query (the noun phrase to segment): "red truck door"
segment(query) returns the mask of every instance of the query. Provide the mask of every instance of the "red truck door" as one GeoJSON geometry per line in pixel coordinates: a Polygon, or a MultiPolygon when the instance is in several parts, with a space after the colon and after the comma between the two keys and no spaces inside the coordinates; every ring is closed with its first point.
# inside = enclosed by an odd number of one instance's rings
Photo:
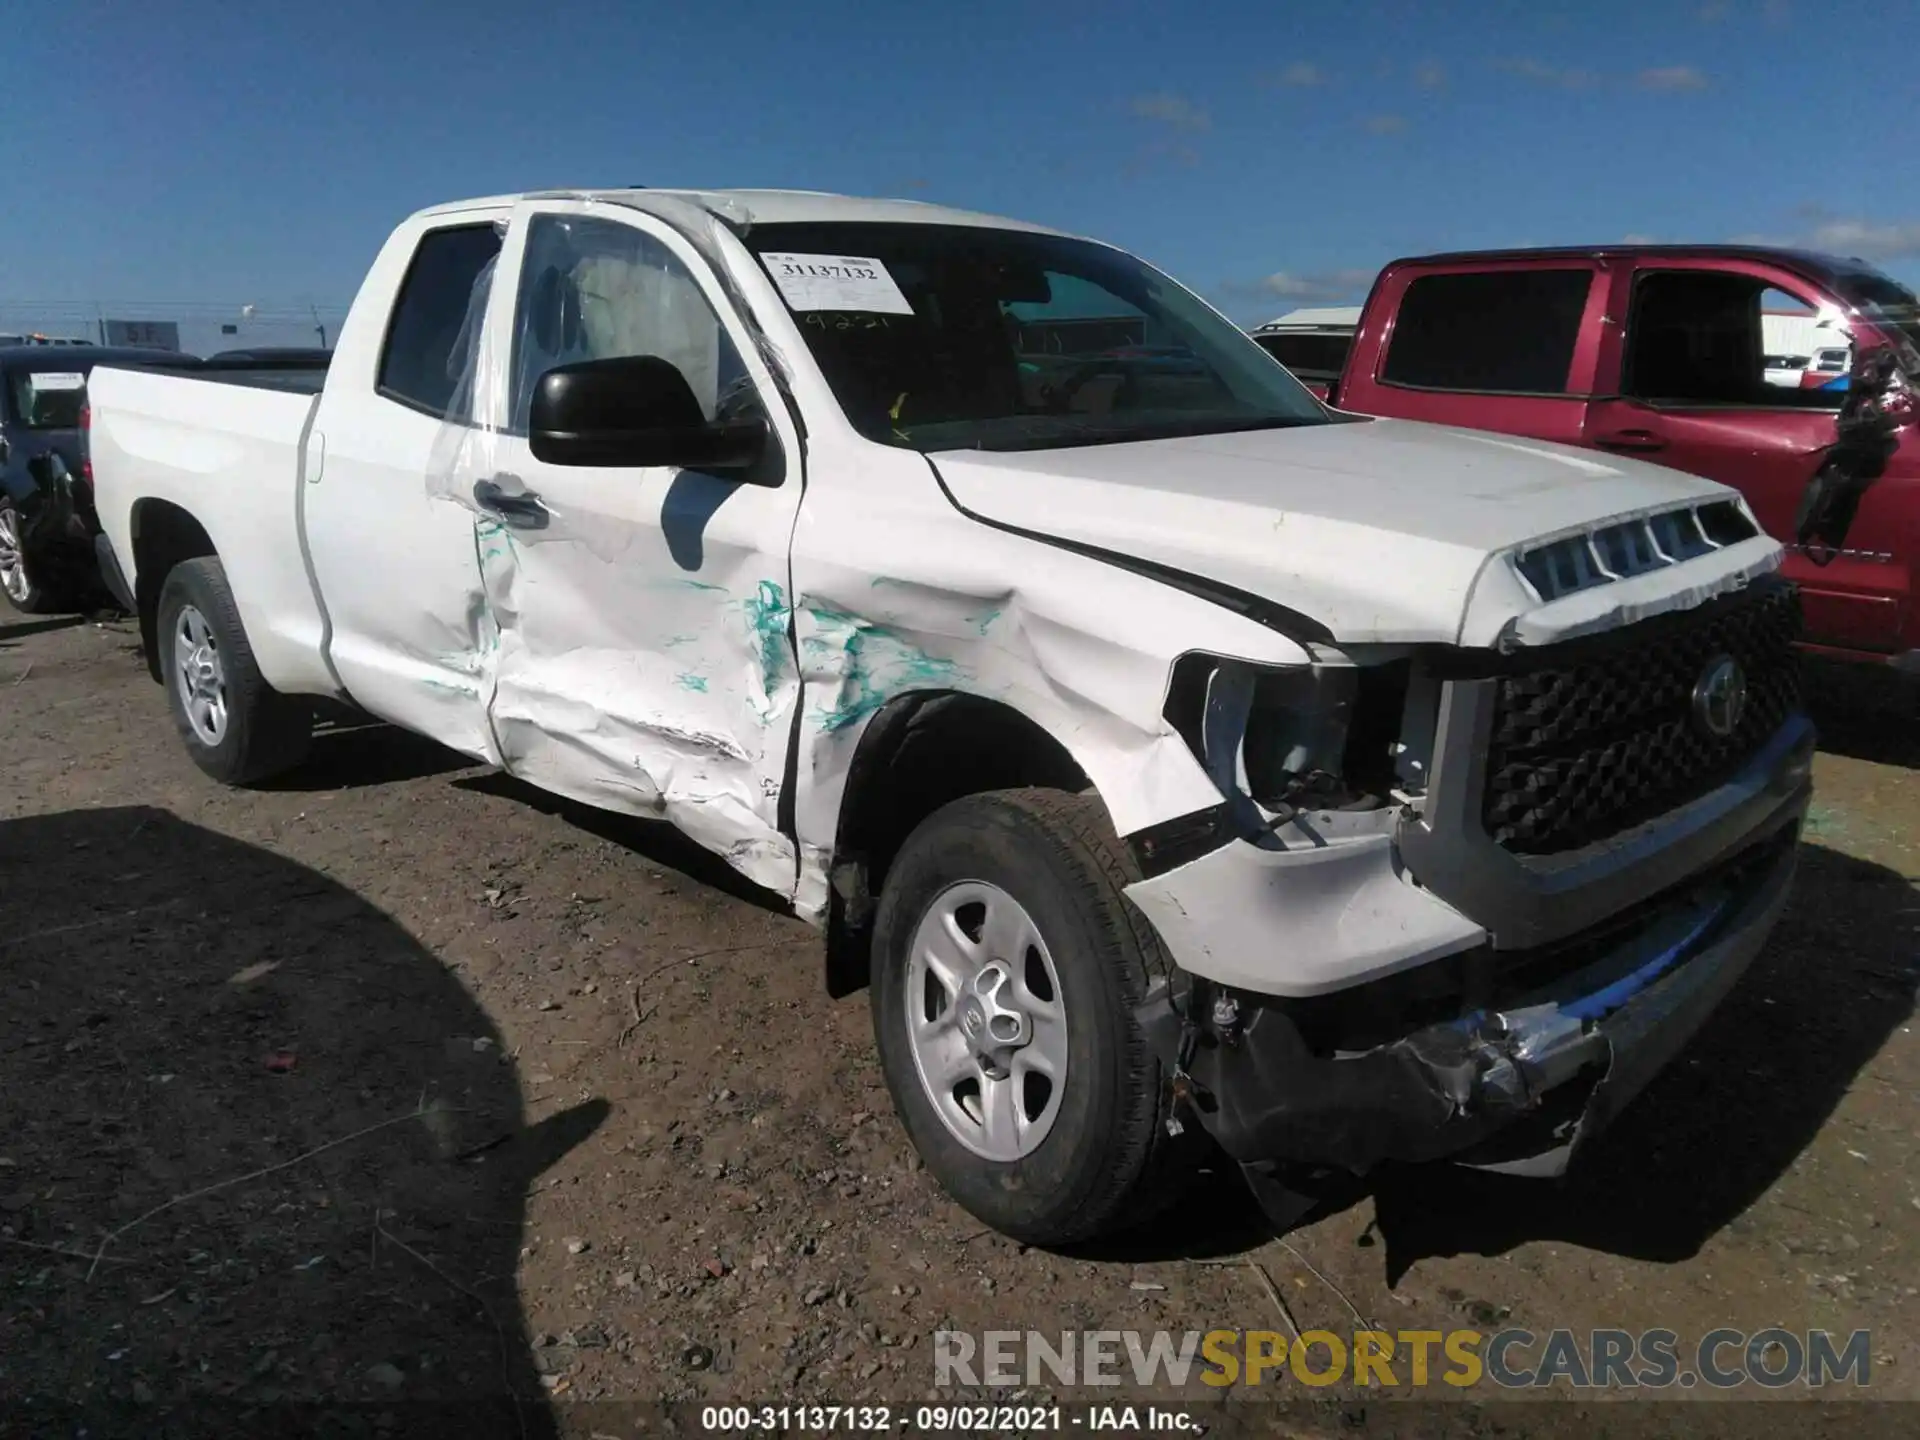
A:
{"type": "Polygon", "coordinates": [[[1335,401],[1343,410],[1459,426],[1580,445],[1598,349],[1599,319],[1607,301],[1604,263],[1596,258],[1555,256],[1552,260],[1487,261],[1394,268],[1383,274],[1368,305],[1335,401]]]}
{"type": "MultiPolygon", "coordinates": [[[[1617,270],[1602,332],[1595,398],[1588,409],[1585,444],[1715,479],[1741,491],[1767,533],[1791,544],[1796,508],[1825,448],[1834,442],[1839,393],[1784,388],[1767,382],[1761,316],[1784,296],[1813,312],[1837,313],[1833,302],[1798,277],[1762,264],[1707,257],[1696,261],[1650,256],[1617,270]]],[[[1887,651],[1898,644],[1906,598],[1903,576],[1864,503],[1849,544],[1881,547],[1846,551],[1823,568],[1790,551],[1785,571],[1802,586],[1808,641],[1845,650],[1887,651]]]]}

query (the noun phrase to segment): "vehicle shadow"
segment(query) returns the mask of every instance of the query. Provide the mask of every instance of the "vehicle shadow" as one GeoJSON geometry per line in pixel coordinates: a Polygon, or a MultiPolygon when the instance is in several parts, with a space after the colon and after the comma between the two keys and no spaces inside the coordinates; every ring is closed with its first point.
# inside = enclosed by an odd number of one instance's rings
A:
{"type": "Polygon", "coordinates": [[[1920,679],[1899,675],[1884,669],[1809,659],[1802,661],[1808,708],[1816,723],[1820,749],[1828,753],[1910,769],[1920,768],[1920,679]]]}
{"type": "Polygon", "coordinates": [[[331,1410],[351,1434],[383,1412],[392,1434],[556,1435],[515,1288],[526,1194],[533,1180],[594,1131],[609,1108],[597,1099],[529,1124],[517,1074],[489,1020],[456,977],[388,916],[313,870],[149,808],[108,808],[0,821],[0,1152],[0,1286],[8,1296],[3,1394],[9,1410],[36,1412],[35,1433],[253,1435],[286,1428],[259,1408],[296,1405],[303,1426],[331,1410]]]}
{"type": "Polygon", "coordinates": [[[1893,870],[1804,843],[1793,899],[1765,951],[1694,1040],[1577,1160],[1560,1182],[1524,1180],[1447,1167],[1423,1167],[1381,1176],[1374,1193],[1389,1285],[1422,1258],[1462,1254],[1499,1255],[1529,1241],[1560,1241],[1639,1260],[1676,1263],[1690,1258],[1769,1189],[1815,1138],[1859,1073],[1913,1014],[1920,967],[1910,940],[1913,889],[1893,870]]]}
{"type": "Polygon", "coordinates": [[[42,619],[11,622],[0,624],[0,645],[6,645],[36,635],[80,626],[89,622],[86,616],[79,615],[67,615],[42,619]]]}
{"type": "Polygon", "coordinates": [[[491,771],[453,781],[456,788],[513,801],[541,814],[557,817],[574,827],[629,850],[658,865],[674,870],[699,884],[720,891],[777,914],[792,913],[784,898],[753,883],[721,859],[666,821],[627,816],[569,800],[526,784],[503,772],[491,771]]]}
{"type": "Polygon", "coordinates": [[[347,790],[480,768],[481,763],[415,733],[353,713],[328,711],[316,723],[311,748],[305,760],[297,767],[260,783],[258,788],[269,791],[299,793],[347,790]]]}

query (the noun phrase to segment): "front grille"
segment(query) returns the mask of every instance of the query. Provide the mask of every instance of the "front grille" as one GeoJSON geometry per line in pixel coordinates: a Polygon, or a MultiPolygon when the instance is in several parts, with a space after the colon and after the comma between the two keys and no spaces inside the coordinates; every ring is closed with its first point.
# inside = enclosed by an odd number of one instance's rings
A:
{"type": "Polygon", "coordinates": [[[1482,822],[1493,841],[1514,854],[1544,855],[1582,848],[1685,804],[1722,783],[1771,736],[1800,703],[1793,645],[1801,630],[1798,591],[1785,582],[1771,582],[1684,613],[1654,618],[1593,641],[1519,658],[1524,670],[1499,676],[1483,801],[1482,822]],[[1739,662],[1747,681],[1747,704],[1739,725],[1725,738],[1712,735],[1694,716],[1693,692],[1710,662],[1725,654],[1739,662]]]}

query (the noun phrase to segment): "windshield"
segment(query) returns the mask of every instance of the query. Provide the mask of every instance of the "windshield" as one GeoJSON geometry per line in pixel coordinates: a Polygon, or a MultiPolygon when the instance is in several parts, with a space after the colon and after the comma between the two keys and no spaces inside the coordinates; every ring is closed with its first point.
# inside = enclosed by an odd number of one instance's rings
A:
{"type": "Polygon", "coordinates": [[[1901,362],[1910,375],[1920,374],[1920,301],[1911,290],[1871,267],[1862,266],[1837,271],[1832,278],[1834,287],[1841,299],[1881,330],[1901,349],[1901,362]]]}
{"type": "Polygon", "coordinates": [[[1332,418],[1308,391],[1241,331],[1160,273],[1117,250],[1065,237],[982,227],[881,223],[757,224],[743,237],[773,278],[850,422],[870,440],[925,451],[956,449],[1026,450],[1326,423],[1332,418]]]}
{"type": "Polygon", "coordinates": [[[10,414],[15,423],[26,429],[77,429],[85,399],[85,374],[77,370],[50,365],[44,369],[17,369],[9,376],[10,414]]]}

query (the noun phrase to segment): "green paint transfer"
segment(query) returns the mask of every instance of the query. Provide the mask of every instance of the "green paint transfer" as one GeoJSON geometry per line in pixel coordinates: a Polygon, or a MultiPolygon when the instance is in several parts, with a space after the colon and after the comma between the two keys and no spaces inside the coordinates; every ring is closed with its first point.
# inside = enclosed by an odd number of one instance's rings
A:
{"type": "Polygon", "coordinates": [[[786,669],[791,612],[783,588],[774,581],[764,580],[759,583],[754,596],[740,603],[748,622],[750,643],[754,648],[759,665],[762,691],[770,705],[786,669]]]}
{"type": "Polygon", "coordinates": [[[968,678],[968,672],[954,661],[929,654],[893,630],[832,607],[809,604],[808,611],[821,633],[808,639],[806,647],[810,655],[840,652],[844,657],[836,703],[815,712],[814,721],[829,734],[844,729],[874,714],[896,695],[917,689],[947,688],[968,678]]]}
{"type": "Polygon", "coordinates": [[[676,678],[676,682],[681,688],[692,692],[701,693],[707,693],[709,683],[707,677],[691,672],[680,673],[676,678]]]}

